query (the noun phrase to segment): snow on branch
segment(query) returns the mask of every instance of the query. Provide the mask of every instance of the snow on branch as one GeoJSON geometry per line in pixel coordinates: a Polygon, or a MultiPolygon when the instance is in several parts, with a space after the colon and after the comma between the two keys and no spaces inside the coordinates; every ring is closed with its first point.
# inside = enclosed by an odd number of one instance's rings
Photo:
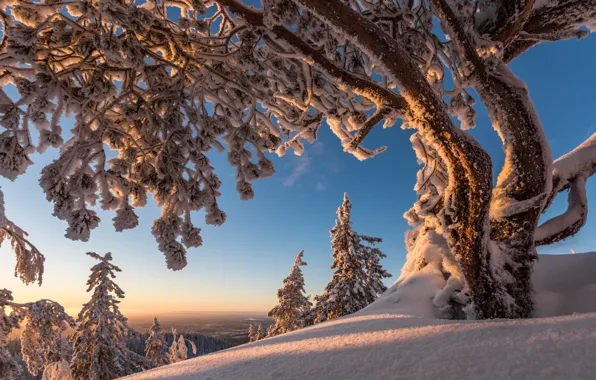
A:
{"type": "MultiPolygon", "coordinates": [[[[163,212],[151,229],[170,269],[179,270],[187,264],[187,249],[202,245],[201,231],[196,225],[195,212],[203,212],[207,224],[218,226],[226,221],[226,213],[218,205],[221,183],[208,157],[212,150],[227,153],[228,162],[236,169],[236,187],[242,200],[253,198],[252,181],[275,173],[269,153],[290,148],[300,155],[306,141],[312,143],[322,122],[328,117],[359,121],[358,145],[381,113],[389,126],[407,111],[407,104],[389,77],[378,80],[374,62],[352,44],[343,42],[309,12],[301,13],[287,1],[280,6],[266,1],[264,12],[255,11],[234,0],[145,2],[61,0],[49,2],[3,1],[0,6],[5,31],[0,48],[0,81],[17,89],[16,99],[0,90],[0,174],[12,180],[27,170],[33,151],[43,152],[49,147],[61,149],[59,157],[43,169],[40,182],[48,200],[54,203],[54,215],[67,224],[66,237],[86,242],[100,222],[96,207],[114,212],[113,223],[116,232],[134,228],[139,224],[135,209],[144,206],[150,193],[163,212]],[[61,122],[63,116],[76,115],[70,135],[63,132],[61,122]],[[179,7],[179,17],[167,12],[168,7],[179,7]],[[294,23],[294,29],[281,26],[294,23]]],[[[424,69],[439,78],[441,65],[433,64],[424,69]]],[[[359,146],[353,151],[368,152],[359,146]]]]}
{"type": "MultiPolygon", "coordinates": [[[[6,349],[6,338],[13,329],[20,329],[21,353],[29,372],[35,376],[45,369],[63,361],[68,360],[70,355],[70,347],[64,335],[67,329],[75,326],[75,320],[68,315],[60,304],[49,300],[43,300],[27,303],[17,303],[13,301],[12,293],[5,289],[0,289],[0,355],[5,353],[1,352],[6,349]],[[7,314],[7,307],[12,311],[7,314]]],[[[5,365],[5,358],[1,358],[0,362],[5,365]]]]}
{"type": "MultiPolygon", "coordinates": [[[[596,0],[551,0],[543,1],[535,0],[534,6],[519,35],[509,43],[505,45],[503,59],[508,63],[533,46],[543,41],[555,41],[573,38],[583,38],[587,36],[588,32],[596,29],[596,0]],[[527,38],[533,36],[538,38],[527,38]]],[[[481,35],[487,30],[480,28],[481,35]]]]}
{"type": "Polygon", "coordinates": [[[586,222],[588,213],[588,206],[586,192],[586,180],[596,172],[596,133],[572,151],[564,155],[555,161],[553,165],[553,188],[544,210],[548,208],[559,192],[569,189],[567,210],[562,214],[548,220],[538,227],[535,236],[536,245],[546,245],[565,239],[576,234],[586,222]]]}
{"type": "Polygon", "coordinates": [[[0,188],[0,244],[5,240],[9,240],[12,248],[16,256],[15,276],[22,280],[26,284],[36,282],[40,285],[42,284],[45,258],[41,253],[26,237],[28,234],[5,217],[4,194],[0,188]]]}

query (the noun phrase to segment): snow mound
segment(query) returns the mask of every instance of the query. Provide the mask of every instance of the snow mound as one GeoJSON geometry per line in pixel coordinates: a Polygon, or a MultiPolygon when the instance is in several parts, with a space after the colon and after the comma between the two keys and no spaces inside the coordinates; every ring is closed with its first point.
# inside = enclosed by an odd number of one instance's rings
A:
{"type": "MultiPolygon", "coordinates": [[[[424,317],[429,311],[426,306],[419,306],[411,295],[428,297],[430,302],[433,295],[424,293],[423,284],[433,276],[426,278],[423,273],[419,280],[412,283],[409,290],[399,289],[385,295],[369,307],[356,314],[316,325],[311,327],[130,376],[126,379],[225,380],[269,380],[317,379],[334,380],[439,379],[443,380],[552,379],[596,379],[596,361],[592,360],[596,347],[596,313],[590,313],[524,320],[450,321],[424,317]]],[[[568,313],[572,311],[596,311],[596,253],[572,255],[542,255],[535,268],[534,281],[537,292],[537,314],[541,316],[568,313]]]]}
{"type": "MultiPolygon", "coordinates": [[[[544,255],[539,255],[539,260],[534,266],[534,272],[532,277],[535,291],[536,309],[535,313],[536,317],[549,317],[569,315],[575,312],[585,313],[596,312],[596,252],[582,254],[544,255]]],[[[375,302],[361,312],[369,314],[382,313],[386,312],[411,314],[421,317],[433,318],[439,313],[433,301],[435,299],[437,290],[444,288],[445,283],[438,269],[429,265],[421,270],[410,274],[406,278],[399,280],[375,302]]]]}

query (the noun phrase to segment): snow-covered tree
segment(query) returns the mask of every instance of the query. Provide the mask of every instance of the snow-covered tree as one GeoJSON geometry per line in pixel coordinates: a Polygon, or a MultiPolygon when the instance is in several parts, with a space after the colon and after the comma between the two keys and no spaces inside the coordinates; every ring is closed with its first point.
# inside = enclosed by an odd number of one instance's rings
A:
{"type": "Polygon", "coordinates": [[[249,341],[250,342],[256,341],[256,330],[255,325],[251,323],[249,326],[248,332],[247,333],[249,341]]]}
{"type": "Polygon", "coordinates": [[[167,343],[161,327],[156,317],[154,317],[154,322],[149,330],[150,334],[145,343],[145,357],[152,362],[154,367],[158,367],[169,364],[169,357],[167,343]]]}
{"type": "Polygon", "coordinates": [[[262,324],[259,324],[255,333],[254,337],[254,341],[258,341],[264,338],[265,338],[265,332],[262,326],[262,324]]]}
{"type": "MultiPolygon", "coordinates": [[[[335,270],[331,280],[326,287],[323,294],[315,297],[316,302],[315,313],[317,322],[339,317],[353,313],[365,307],[375,300],[386,288],[382,282],[382,278],[391,276],[380,265],[379,260],[385,256],[378,248],[365,246],[362,242],[363,237],[354,231],[351,224],[351,204],[346,192],[342,204],[337,211],[337,219],[334,227],[329,231],[332,239],[333,261],[331,268],[335,270]]],[[[364,236],[364,241],[374,244],[383,241],[379,238],[364,236]]]]}
{"type": "Polygon", "coordinates": [[[193,354],[196,355],[197,351],[196,345],[192,342],[185,339],[183,335],[181,334],[177,337],[175,329],[172,328],[173,340],[172,344],[169,349],[169,359],[171,363],[174,363],[186,360],[188,357],[188,349],[186,344],[187,340],[190,343],[193,354]]]}
{"type": "Polygon", "coordinates": [[[13,300],[12,293],[6,289],[1,289],[0,292],[0,368],[0,379],[14,380],[21,373],[21,369],[19,365],[14,359],[8,349],[8,339],[12,330],[18,328],[19,324],[18,320],[12,315],[8,314],[6,309],[13,300]]]}
{"type": "Polygon", "coordinates": [[[371,303],[387,290],[387,286],[383,283],[383,279],[391,277],[390,273],[382,267],[379,261],[387,256],[377,247],[375,245],[382,242],[381,238],[356,234],[358,238],[356,242],[357,244],[357,250],[359,251],[363,261],[366,276],[365,287],[369,299],[369,303],[371,303]],[[370,246],[366,245],[367,242],[370,246]]]}
{"type": "Polygon", "coordinates": [[[294,263],[289,275],[283,281],[283,287],[277,291],[278,303],[273,309],[269,311],[268,316],[273,318],[275,323],[268,328],[267,332],[267,336],[274,336],[305,327],[307,324],[307,316],[310,312],[312,304],[305,292],[304,288],[305,284],[303,275],[300,267],[308,264],[303,261],[304,251],[301,251],[295,256],[294,263]]]}
{"type": "MultiPolygon", "coordinates": [[[[56,366],[62,362],[67,361],[70,355],[70,348],[63,334],[69,327],[74,327],[74,320],[66,313],[61,305],[48,299],[29,303],[15,303],[11,292],[5,289],[0,289],[0,379],[12,380],[18,377],[20,369],[7,350],[8,337],[12,330],[20,329],[21,355],[27,366],[28,371],[35,376],[42,372],[45,379],[58,379],[53,376],[56,366]]],[[[68,376],[61,378],[67,380],[68,376]]]]}
{"type": "Polygon", "coordinates": [[[111,263],[112,257],[110,252],[102,256],[92,252],[86,254],[100,262],[91,268],[91,274],[87,283],[88,287],[87,291],[92,293],[91,300],[83,305],[77,320],[78,325],[71,339],[74,351],[71,362],[71,368],[74,379],[87,379],[108,380],[134,373],[150,366],[146,359],[126,348],[126,340],[131,331],[127,323],[127,319],[119,310],[120,299],[124,298],[124,292],[113,280],[122,269],[111,263]]]}
{"type": "Polygon", "coordinates": [[[45,258],[35,246],[26,239],[27,233],[17,226],[6,217],[5,212],[4,195],[0,187],[0,246],[4,240],[9,240],[12,248],[16,256],[15,275],[27,285],[36,282],[41,286],[44,269],[44,264],[45,258]]]}
{"type": "Polygon", "coordinates": [[[114,226],[119,231],[139,224],[134,209],[143,206],[150,192],[163,211],[152,230],[170,268],[179,270],[187,264],[186,249],[201,245],[200,231],[191,218],[192,211],[205,210],[207,224],[221,225],[227,218],[217,203],[221,183],[205,153],[212,149],[227,150],[229,163],[236,169],[236,186],[242,200],[253,198],[252,180],[274,174],[267,152],[302,154],[305,142],[314,142],[324,121],[339,138],[344,150],[363,160],[385,151],[361,147],[366,137],[378,124],[390,128],[401,118],[403,128],[413,128],[415,149],[421,151],[425,167],[418,176],[418,200],[408,218],[414,229],[408,235],[409,256],[402,280],[429,265],[443,282],[434,301],[438,309],[465,309],[478,318],[531,316],[533,309],[531,275],[537,244],[549,244],[573,235],[584,225],[587,215],[585,182],[595,171],[594,137],[553,164],[549,146],[525,84],[506,65],[538,43],[585,37],[596,28],[596,0],[367,0],[301,0],[263,1],[261,11],[240,0],[175,0],[137,2],[120,0],[2,0],[0,4],[4,32],[0,52],[2,86],[11,83],[19,93],[12,98],[2,89],[0,100],[0,175],[13,179],[31,166],[30,153],[60,146],[60,157],[43,169],[40,184],[55,208],[54,214],[68,224],[67,237],[85,241],[101,221],[92,207],[98,200],[102,209],[115,211],[114,226]],[[472,136],[461,131],[474,127],[475,101],[485,104],[505,151],[505,163],[494,187],[491,156],[472,136]],[[569,210],[538,228],[539,217],[559,192],[569,189],[569,210]],[[64,114],[76,114],[73,133],[63,133],[59,122],[64,114]],[[432,253],[424,247],[424,241],[443,248],[432,253]],[[180,8],[179,17],[165,11],[171,6],[180,8]],[[119,152],[117,157],[107,157],[106,146],[119,152]],[[40,131],[32,139],[33,125],[40,131]]]}

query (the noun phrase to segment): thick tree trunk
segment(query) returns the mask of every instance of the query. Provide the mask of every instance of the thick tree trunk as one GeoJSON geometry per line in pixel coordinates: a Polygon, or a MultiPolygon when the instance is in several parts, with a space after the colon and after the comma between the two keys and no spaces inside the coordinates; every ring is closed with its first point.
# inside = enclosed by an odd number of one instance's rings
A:
{"type": "Polygon", "coordinates": [[[443,101],[437,95],[426,80],[413,60],[399,41],[393,39],[369,20],[338,1],[326,2],[315,0],[296,0],[301,4],[319,16],[333,29],[342,31],[342,35],[375,59],[386,73],[396,78],[399,90],[410,107],[408,118],[421,134],[428,136],[435,146],[437,151],[448,166],[449,185],[446,191],[445,216],[447,226],[446,237],[454,255],[463,267],[463,271],[475,304],[477,316],[481,318],[508,317],[506,299],[492,277],[489,260],[488,247],[488,216],[492,185],[492,165],[490,157],[472,138],[455,127],[443,101]]]}
{"type": "Polygon", "coordinates": [[[498,70],[499,75],[488,75],[485,81],[479,81],[475,88],[488,110],[494,126],[501,137],[505,152],[505,162],[493,194],[491,209],[491,240],[495,242],[492,252],[496,274],[514,300],[510,312],[510,317],[519,318],[531,317],[534,309],[533,294],[531,279],[533,262],[537,258],[534,242],[534,235],[543,206],[548,194],[551,180],[550,167],[552,160],[549,147],[543,134],[542,127],[523,83],[502,63],[498,70]]]}
{"type": "Polygon", "coordinates": [[[496,67],[491,67],[486,60],[479,56],[476,48],[474,36],[470,36],[464,27],[465,21],[459,19],[446,0],[430,0],[435,12],[441,21],[446,32],[451,36],[456,48],[464,60],[464,65],[468,65],[473,69],[468,79],[487,108],[495,129],[501,138],[505,152],[505,162],[492,196],[490,238],[495,243],[490,245],[490,258],[493,274],[511,298],[506,317],[523,318],[532,316],[534,307],[531,281],[532,265],[537,256],[534,244],[534,235],[543,206],[550,191],[552,157],[538,117],[530,98],[526,87],[504,63],[495,57],[489,58],[496,67]]]}

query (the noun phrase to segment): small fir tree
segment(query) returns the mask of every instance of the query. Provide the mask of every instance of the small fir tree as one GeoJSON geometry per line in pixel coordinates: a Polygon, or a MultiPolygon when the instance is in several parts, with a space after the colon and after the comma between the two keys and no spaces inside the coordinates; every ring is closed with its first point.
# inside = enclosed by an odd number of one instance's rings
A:
{"type": "Polygon", "coordinates": [[[71,369],[74,378],[81,379],[108,380],[128,375],[146,368],[150,367],[150,363],[144,358],[126,348],[126,338],[132,331],[127,324],[127,318],[123,316],[119,309],[120,299],[124,298],[124,291],[113,281],[116,272],[121,272],[120,268],[111,263],[112,257],[110,252],[103,256],[90,252],[86,254],[100,262],[91,269],[91,274],[87,283],[88,287],[87,292],[93,292],[90,302],[85,303],[77,318],[78,326],[72,338],[74,352],[71,363],[71,369]]]}
{"type": "Polygon", "coordinates": [[[177,334],[175,329],[172,329],[173,336],[173,340],[172,344],[169,349],[170,362],[174,363],[186,360],[188,357],[188,349],[186,345],[187,341],[190,343],[193,354],[196,355],[197,351],[196,345],[191,341],[185,339],[181,333],[177,339],[177,334]]]}
{"type": "Polygon", "coordinates": [[[381,238],[358,235],[360,239],[358,246],[363,259],[367,281],[366,285],[368,292],[369,304],[373,302],[377,298],[387,290],[387,286],[383,282],[383,278],[388,278],[392,276],[389,272],[384,269],[380,263],[381,259],[386,258],[386,255],[377,247],[375,245],[382,242],[381,238]],[[370,246],[366,246],[363,242],[370,244],[370,246]]]}
{"type": "Polygon", "coordinates": [[[381,243],[381,239],[359,235],[351,227],[351,205],[347,193],[344,193],[344,199],[342,205],[338,208],[336,224],[330,232],[332,240],[333,262],[331,269],[336,269],[331,280],[326,287],[323,295],[315,297],[317,303],[315,309],[315,321],[319,322],[351,314],[364,308],[376,299],[386,288],[382,282],[382,278],[391,276],[380,265],[379,260],[385,256],[378,248],[364,246],[362,240],[371,244],[381,243]]]}
{"type": "Polygon", "coordinates": [[[256,341],[256,329],[254,325],[254,324],[251,323],[248,330],[248,336],[249,342],[253,342],[256,341]]]}
{"type": "Polygon", "coordinates": [[[262,324],[259,324],[257,330],[255,334],[255,340],[253,341],[258,341],[264,338],[264,332],[262,326],[262,324]]]}
{"type": "Polygon", "coordinates": [[[145,343],[145,355],[148,360],[152,362],[154,367],[158,367],[169,364],[169,357],[167,343],[160,324],[159,323],[157,317],[155,317],[153,325],[149,329],[150,334],[145,343]]]}
{"type": "Polygon", "coordinates": [[[304,251],[301,251],[295,258],[294,264],[289,274],[283,281],[283,287],[279,289],[277,294],[278,300],[278,304],[267,314],[275,320],[275,323],[268,328],[268,336],[274,336],[298,329],[302,328],[308,325],[306,318],[312,307],[312,304],[309,299],[305,294],[304,288],[305,284],[304,278],[300,267],[308,264],[303,261],[304,251]]]}

